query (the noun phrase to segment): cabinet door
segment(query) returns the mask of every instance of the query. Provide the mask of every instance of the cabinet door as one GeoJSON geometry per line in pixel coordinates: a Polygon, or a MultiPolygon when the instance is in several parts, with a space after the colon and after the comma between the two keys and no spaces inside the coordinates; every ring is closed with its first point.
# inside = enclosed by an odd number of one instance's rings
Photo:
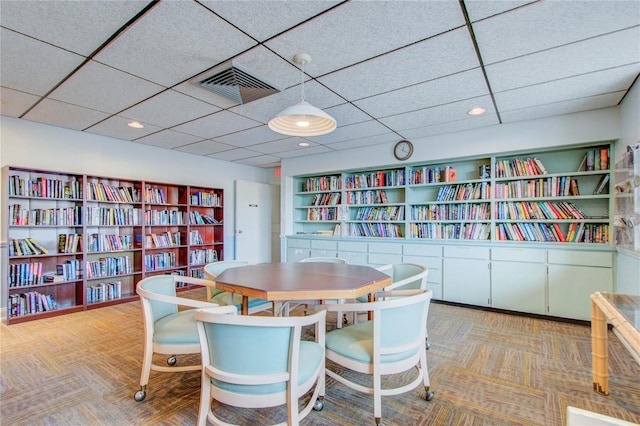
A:
{"type": "Polygon", "coordinates": [[[513,262],[493,261],[491,268],[491,295],[492,307],[496,308],[545,315],[546,311],[545,293],[546,283],[546,267],[545,263],[513,262]]]}
{"type": "Polygon", "coordinates": [[[310,250],[307,248],[291,247],[287,247],[287,262],[297,262],[303,259],[310,257],[310,250]]]}
{"type": "Polygon", "coordinates": [[[443,272],[443,300],[481,306],[490,306],[490,273],[488,260],[480,259],[445,258],[443,272]]]}
{"type": "Polygon", "coordinates": [[[550,264],[549,269],[549,315],[580,320],[590,320],[591,312],[590,295],[596,291],[607,292],[613,292],[613,272],[611,268],[568,265],[560,265],[550,264]]]}

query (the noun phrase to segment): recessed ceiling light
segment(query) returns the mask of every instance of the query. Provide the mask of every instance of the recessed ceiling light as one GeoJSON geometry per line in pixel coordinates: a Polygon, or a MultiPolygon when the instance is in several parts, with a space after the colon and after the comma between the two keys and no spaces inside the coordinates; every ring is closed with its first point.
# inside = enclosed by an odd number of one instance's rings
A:
{"type": "Polygon", "coordinates": [[[308,142],[301,142],[297,144],[302,147],[306,147],[310,145],[308,142]]]}
{"type": "Polygon", "coordinates": [[[486,111],[486,109],[481,107],[476,107],[468,111],[468,114],[471,115],[481,115],[485,113],[486,111]]]}
{"type": "Polygon", "coordinates": [[[140,129],[144,128],[144,125],[139,122],[135,121],[131,121],[133,122],[128,122],[127,125],[128,126],[133,128],[140,129]]]}

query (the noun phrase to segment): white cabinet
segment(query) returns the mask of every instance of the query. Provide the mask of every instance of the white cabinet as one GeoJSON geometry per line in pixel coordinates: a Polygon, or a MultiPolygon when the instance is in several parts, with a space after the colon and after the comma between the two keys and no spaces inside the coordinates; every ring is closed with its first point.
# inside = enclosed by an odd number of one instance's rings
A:
{"type": "Polygon", "coordinates": [[[583,320],[590,320],[591,314],[590,295],[596,291],[613,292],[613,252],[581,252],[565,250],[548,250],[548,281],[549,306],[548,315],[583,320]]]}
{"type": "Polygon", "coordinates": [[[493,248],[491,252],[491,297],[492,307],[496,308],[543,315],[546,314],[546,284],[547,279],[546,262],[546,251],[539,249],[509,248],[493,248]]]}
{"type": "Polygon", "coordinates": [[[332,240],[331,241],[327,241],[311,240],[311,257],[337,257],[337,242],[332,240]]]}
{"type": "Polygon", "coordinates": [[[368,247],[367,243],[363,242],[338,241],[338,257],[347,260],[349,264],[360,265],[367,265],[367,255],[368,247]]]}
{"type": "Polygon", "coordinates": [[[428,267],[427,284],[427,289],[432,290],[433,294],[432,298],[438,300],[442,300],[442,257],[443,247],[439,245],[415,244],[404,244],[402,260],[406,263],[413,263],[428,267]]]}
{"type": "Polygon", "coordinates": [[[311,256],[311,240],[295,239],[287,239],[287,262],[296,262],[311,256]]]}
{"type": "Polygon", "coordinates": [[[373,266],[377,266],[382,265],[402,262],[402,245],[393,243],[368,243],[368,249],[369,253],[368,258],[368,263],[373,266]]]}
{"type": "Polygon", "coordinates": [[[443,275],[443,300],[486,307],[491,305],[489,257],[490,248],[486,247],[452,246],[444,246],[443,275]]]}

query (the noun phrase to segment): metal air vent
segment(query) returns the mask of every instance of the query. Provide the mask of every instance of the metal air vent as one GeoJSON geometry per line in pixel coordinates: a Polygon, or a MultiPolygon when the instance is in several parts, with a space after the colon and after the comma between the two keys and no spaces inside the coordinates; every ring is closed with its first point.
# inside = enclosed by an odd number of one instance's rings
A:
{"type": "Polygon", "coordinates": [[[217,67],[212,71],[202,74],[191,80],[192,83],[212,92],[236,101],[241,104],[245,104],[281,91],[273,85],[258,77],[251,74],[240,66],[231,62],[228,62],[217,67]]]}

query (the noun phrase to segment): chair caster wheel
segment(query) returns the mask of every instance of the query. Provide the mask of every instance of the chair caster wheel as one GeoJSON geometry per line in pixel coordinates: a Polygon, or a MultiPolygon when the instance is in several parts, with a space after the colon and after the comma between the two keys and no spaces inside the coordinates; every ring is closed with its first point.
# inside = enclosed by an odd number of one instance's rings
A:
{"type": "Polygon", "coordinates": [[[429,350],[431,346],[429,342],[425,342],[425,346],[426,350],[429,350]]]}
{"type": "Polygon", "coordinates": [[[172,357],[167,358],[167,364],[170,366],[175,366],[177,363],[177,358],[174,356],[170,356],[172,357]]]}
{"type": "Polygon", "coordinates": [[[313,409],[315,411],[322,411],[322,410],[324,407],[324,402],[320,400],[316,400],[314,404],[313,409]]]}
{"type": "Polygon", "coordinates": [[[140,390],[134,394],[134,399],[138,402],[140,402],[144,400],[146,396],[146,391],[140,390]]]}
{"type": "Polygon", "coordinates": [[[347,317],[343,317],[343,320],[342,321],[344,325],[347,325],[348,323],[348,319],[347,317]]]}
{"type": "Polygon", "coordinates": [[[425,396],[427,401],[431,401],[434,397],[434,392],[432,391],[427,391],[425,396]]]}

